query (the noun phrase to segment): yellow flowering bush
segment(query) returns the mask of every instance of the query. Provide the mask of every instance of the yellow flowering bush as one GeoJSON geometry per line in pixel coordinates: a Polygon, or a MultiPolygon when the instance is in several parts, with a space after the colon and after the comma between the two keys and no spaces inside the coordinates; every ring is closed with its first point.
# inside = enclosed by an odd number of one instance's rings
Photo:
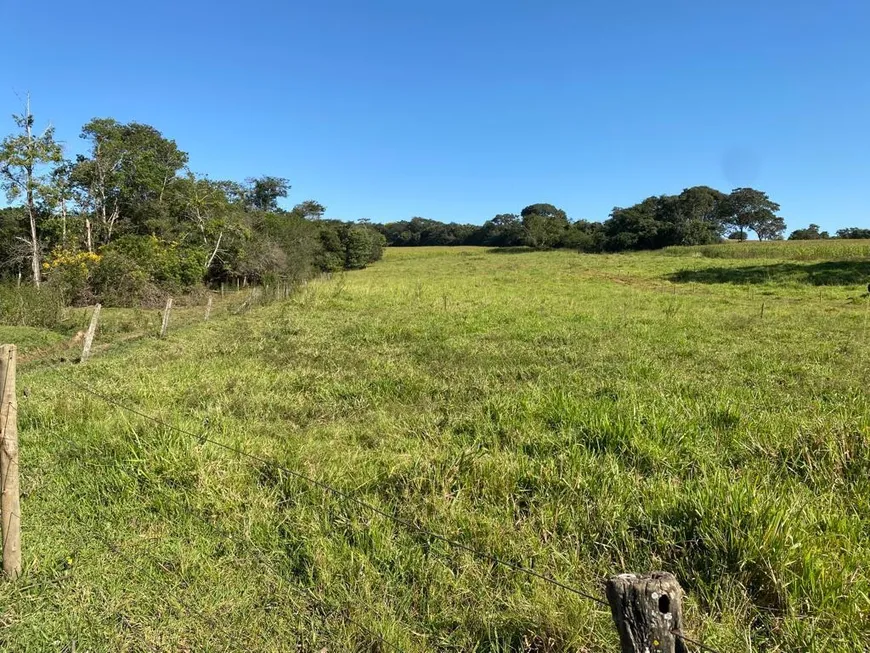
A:
{"type": "Polygon", "coordinates": [[[67,303],[72,304],[87,303],[91,298],[91,278],[102,257],[97,253],[59,248],[55,248],[43,263],[42,268],[49,282],[61,290],[67,303]]]}

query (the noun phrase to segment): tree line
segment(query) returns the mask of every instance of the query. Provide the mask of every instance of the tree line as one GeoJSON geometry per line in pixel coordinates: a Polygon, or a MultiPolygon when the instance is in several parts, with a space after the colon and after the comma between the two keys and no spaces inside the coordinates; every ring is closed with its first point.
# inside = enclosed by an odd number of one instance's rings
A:
{"type": "MultiPolygon", "coordinates": [[[[604,222],[569,219],[565,211],[547,203],[530,204],[517,214],[500,214],[480,225],[445,223],[418,217],[377,226],[390,246],[481,245],[496,247],[527,246],[537,248],[571,248],[586,252],[613,252],[664,248],[668,246],[713,244],[725,239],[746,240],[750,231],[760,240],[782,239],[786,227],[785,221],[778,213],[781,207],[765,193],[754,188],[738,188],[727,194],[706,186],[695,186],[675,195],[652,196],[630,207],[615,207],[604,222]]],[[[805,230],[797,230],[788,237],[793,239],[830,237],[814,224],[805,230]]],[[[837,238],[870,238],[870,229],[851,228],[838,231],[837,238]]]]}
{"type": "Polygon", "coordinates": [[[110,118],[95,118],[82,127],[80,136],[86,144],[85,153],[68,160],[51,125],[38,132],[28,101],[24,114],[14,116],[15,131],[0,142],[0,180],[10,206],[0,210],[0,276],[39,285],[47,282],[62,289],[69,304],[95,300],[119,304],[142,302],[169,291],[183,291],[202,284],[238,279],[261,283],[302,280],[315,272],[362,268],[381,257],[385,238],[365,220],[357,223],[323,219],[325,207],[314,200],[304,201],[287,211],[278,205],[291,189],[288,179],[274,176],[253,177],[243,180],[215,180],[190,170],[187,153],[152,126],[135,122],[122,123],[110,118]]]}
{"type": "MultiPolygon", "coordinates": [[[[794,230],[788,237],[789,240],[820,240],[832,238],[828,231],[820,231],[820,226],[816,224],[811,223],[807,228],[794,230]]],[[[870,229],[853,227],[837,230],[834,238],[841,239],[870,239],[870,229]]]]}

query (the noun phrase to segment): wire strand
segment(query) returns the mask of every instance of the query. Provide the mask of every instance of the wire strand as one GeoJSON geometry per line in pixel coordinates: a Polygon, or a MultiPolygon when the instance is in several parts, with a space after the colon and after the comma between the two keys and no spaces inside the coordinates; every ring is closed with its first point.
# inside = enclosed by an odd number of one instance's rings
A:
{"type": "Polygon", "coordinates": [[[345,491],[335,488],[330,485],[260,456],[252,454],[204,435],[199,435],[168,423],[122,403],[95,390],[84,383],[72,381],[74,385],[109,404],[201,442],[206,442],[254,461],[275,468],[350,502],[393,521],[405,527],[464,551],[490,562],[536,578],[598,604],[610,607],[606,601],[550,577],[518,564],[503,560],[492,554],[485,552],[422,527],[405,518],[398,516],[364,501],[345,491]]]}
{"type": "Polygon", "coordinates": [[[710,653],[721,653],[716,649],[712,648],[706,645],[699,641],[693,639],[685,635],[679,630],[675,630],[671,633],[680,639],[693,645],[698,647],[702,650],[708,651],[710,653]]]}

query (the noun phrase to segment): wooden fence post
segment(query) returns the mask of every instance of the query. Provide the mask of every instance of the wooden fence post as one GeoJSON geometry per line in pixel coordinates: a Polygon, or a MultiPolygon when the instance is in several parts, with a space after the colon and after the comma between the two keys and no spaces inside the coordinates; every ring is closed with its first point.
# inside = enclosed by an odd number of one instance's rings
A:
{"type": "Polygon", "coordinates": [[[82,353],[79,361],[83,363],[88,360],[95,335],[101,309],[101,304],[97,303],[94,308],[89,325],[84,338],[82,353]]]}
{"type": "Polygon", "coordinates": [[[162,324],[161,328],[160,337],[163,338],[166,336],[168,330],[171,310],[172,306],[172,297],[167,297],[165,308],[163,312],[162,324]]]}
{"type": "Polygon", "coordinates": [[[3,569],[7,577],[14,579],[21,575],[20,507],[19,484],[19,461],[17,423],[16,374],[17,350],[15,345],[5,345],[0,348],[0,426],[0,435],[2,442],[0,449],[0,485],[2,485],[2,498],[0,498],[0,515],[2,515],[3,556],[3,569]]]}
{"type": "Polygon", "coordinates": [[[646,575],[622,574],[610,578],[606,585],[606,594],[613,619],[619,633],[622,653],[686,653],[687,649],[684,642],[678,635],[682,629],[682,589],[674,576],[666,572],[655,572],[646,575]]]}
{"type": "Polygon", "coordinates": [[[224,297],[225,291],[225,283],[222,281],[220,285],[220,289],[221,297],[224,297]]]}
{"type": "Polygon", "coordinates": [[[209,320],[212,308],[213,298],[210,292],[207,301],[206,309],[205,314],[205,321],[209,320]]]}

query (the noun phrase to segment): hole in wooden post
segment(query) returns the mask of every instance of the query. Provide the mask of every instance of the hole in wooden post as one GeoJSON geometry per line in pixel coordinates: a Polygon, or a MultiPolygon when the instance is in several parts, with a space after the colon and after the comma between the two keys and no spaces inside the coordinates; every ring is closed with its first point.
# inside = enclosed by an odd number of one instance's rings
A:
{"type": "Polygon", "coordinates": [[[666,594],[662,594],[658,600],[658,606],[661,613],[666,614],[670,612],[670,597],[666,594]]]}

